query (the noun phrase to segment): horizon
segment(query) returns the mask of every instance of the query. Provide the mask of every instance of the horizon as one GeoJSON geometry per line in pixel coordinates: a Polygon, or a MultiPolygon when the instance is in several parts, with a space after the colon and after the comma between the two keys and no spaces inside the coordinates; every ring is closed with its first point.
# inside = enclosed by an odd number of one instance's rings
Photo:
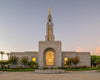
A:
{"type": "Polygon", "coordinates": [[[69,51],[86,52],[90,52],[92,56],[93,55],[99,55],[100,57],[100,36],[99,38],[100,30],[99,32],[100,28],[100,1],[96,0],[86,0],[82,1],[78,0],[74,1],[75,0],[63,0],[59,1],[55,0],[50,0],[52,1],[46,0],[41,1],[37,0],[38,1],[30,0],[17,0],[15,1],[11,0],[7,1],[5,0],[1,0],[0,3],[0,38],[1,36],[0,43],[0,51],[9,52],[15,52],[34,51],[38,51],[38,42],[41,41],[45,40],[46,31],[46,27],[47,19],[49,12],[49,8],[51,8],[51,14],[53,19],[54,31],[55,40],[59,40],[62,41],[62,51],[69,51]]]}

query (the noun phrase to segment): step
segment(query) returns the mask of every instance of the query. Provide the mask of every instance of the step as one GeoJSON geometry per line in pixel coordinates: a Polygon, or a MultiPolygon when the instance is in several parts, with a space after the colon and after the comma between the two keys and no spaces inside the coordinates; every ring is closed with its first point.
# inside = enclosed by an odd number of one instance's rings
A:
{"type": "Polygon", "coordinates": [[[34,71],[36,72],[34,73],[38,73],[49,74],[54,74],[65,73],[67,71],[60,69],[39,69],[41,70],[38,69],[34,71]]]}

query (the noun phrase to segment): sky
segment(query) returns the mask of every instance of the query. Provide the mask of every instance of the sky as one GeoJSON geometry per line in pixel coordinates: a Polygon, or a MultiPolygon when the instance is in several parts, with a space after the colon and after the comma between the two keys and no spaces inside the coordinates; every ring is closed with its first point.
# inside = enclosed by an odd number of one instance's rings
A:
{"type": "Polygon", "coordinates": [[[75,51],[82,52],[80,51],[87,52],[91,52],[91,54],[96,55],[100,55],[100,0],[0,0],[0,51],[4,51],[5,53],[10,52],[14,52],[33,51],[37,51],[39,50],[38,46],[38,42],[41,41],[45,40],[46,30],[47,17],[49,12],[48,11],[50,7],[51,9],[51,14],[53,19],[54,29],[55,40],[61,40],[62,42],[62,51],[75,51]]]}

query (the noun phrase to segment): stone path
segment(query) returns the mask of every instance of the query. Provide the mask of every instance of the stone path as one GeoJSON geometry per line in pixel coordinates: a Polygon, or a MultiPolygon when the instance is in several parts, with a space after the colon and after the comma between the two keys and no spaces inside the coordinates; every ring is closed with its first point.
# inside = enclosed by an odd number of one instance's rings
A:
{"type": "Polygon", "coordinates": [[[65,73],[67,71],[60,69],[50,69],[38,70],[39,69],[35,70],[35,73],[39,73],[44,74],[42,73],[47,74],[56,74],[65,73]]]}
{"type": "Polygon", "coordinates": [[[0,72],[0,80],[100,80],[100,72],[94,71],[68,71],[68,72],[61,74],[38,74],[34,72],[0,72]]]}

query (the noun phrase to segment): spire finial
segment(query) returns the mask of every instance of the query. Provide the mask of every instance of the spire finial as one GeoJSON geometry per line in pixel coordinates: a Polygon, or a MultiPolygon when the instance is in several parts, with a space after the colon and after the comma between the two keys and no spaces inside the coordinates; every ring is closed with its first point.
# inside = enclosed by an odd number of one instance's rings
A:
{"type": "Polygon", "coordinates": [[[51,13],[51,8],[49,8],[49,16],[51,13]]]}

